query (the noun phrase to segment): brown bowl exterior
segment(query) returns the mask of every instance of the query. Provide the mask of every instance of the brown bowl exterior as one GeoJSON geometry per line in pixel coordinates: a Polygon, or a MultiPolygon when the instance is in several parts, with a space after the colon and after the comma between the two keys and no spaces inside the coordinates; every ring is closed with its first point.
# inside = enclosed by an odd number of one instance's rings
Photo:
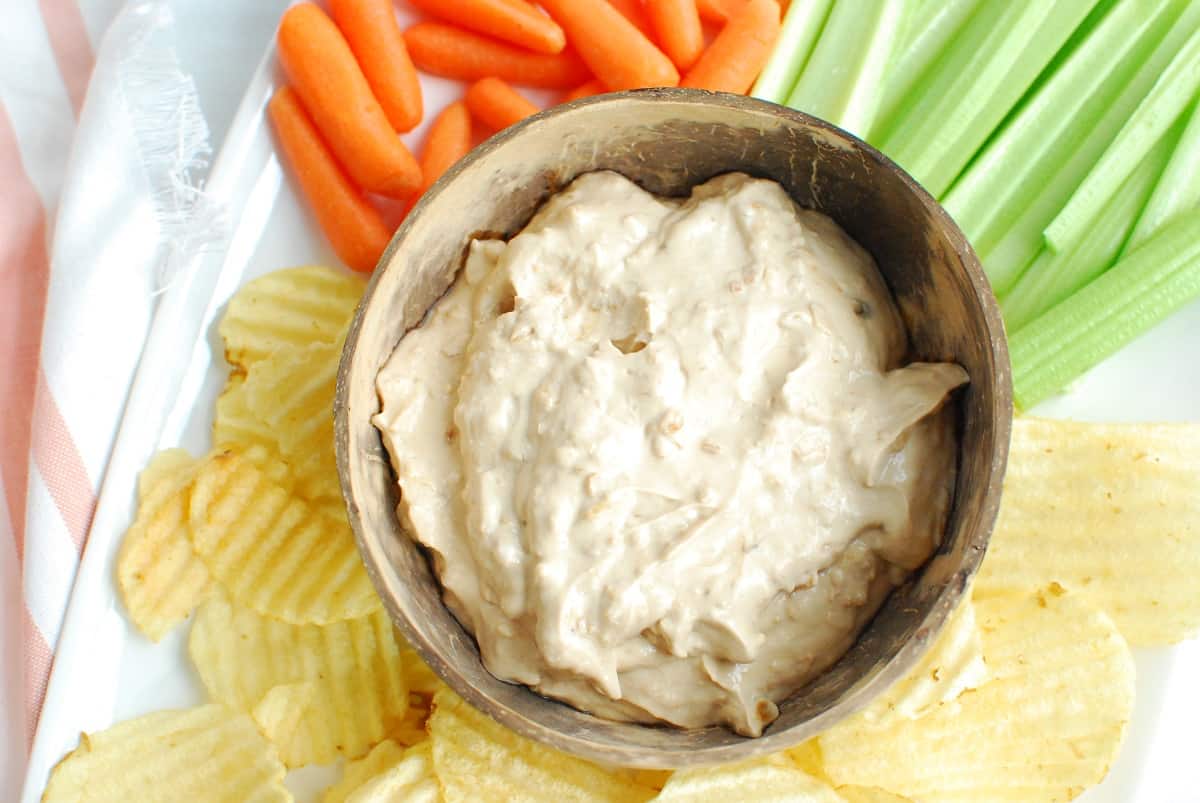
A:
{"type": "Polygon", "coordinates": [[[491,138],[448,172],[421,201],[395,235],[371,281],[348,336],[339,374],[335,409],[338,468],[351,523],[368,570],[395,624],[436,673],[468,702],[518,733],[583,757],[624,766],[671,768],[743,759],[792,747],[861,709],[918,661],[965,592],[984,554],[998,508],[1012,416],[1010,370],[1000,313],[977,259],[962,233],[935,200],[885,156],[839,129],[804,114],[750,98],[691,90],[653,89],[598,96],[548,110],[491,138]],[[581,173],[600,169],[616,170],[657,194],[686,195],[691,187],[723,172],[740,171],[780,182],[801,205],[826,212],[873,255],[896,298],[910,334],[913,359],[960,362],[970,374],[971,384],[959,394],[959,469],[955,498],[942,548],[914,579],[894,592],[853,648],[825,674],[781,704],[779,718],[757,739],[743,738],[720,726],[689,730],[606,721],[495,678],[483,667],[475,641],[446,609],[425,554],[403,530],[395,510],[399,496],[388,456],[371,419],[379,409],[375,376],[398,342],[449,286],[473,236],[517,233],[541,203],[581,173]]]}

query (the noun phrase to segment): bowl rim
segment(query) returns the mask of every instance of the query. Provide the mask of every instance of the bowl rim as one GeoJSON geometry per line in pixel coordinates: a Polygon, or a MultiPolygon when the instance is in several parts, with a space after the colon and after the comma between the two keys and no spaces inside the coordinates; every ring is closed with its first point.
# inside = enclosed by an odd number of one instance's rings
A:
{"type": "MultiPolygon", "coordinates": [[[[438,676],[474,708],[522,736],[581,757],[611,765],[647,768],[682,768],[753,758],[783,750],[860,711],[917,664],[966,594],[985,554],[998,514],[1014,413],[1010,362],[1001,310],[976,253],[954,219],[920,183],[886,155],[853,134],[813,115],[749,96],[684,88],[648,88],[601,94],[550,107],[494,134],[449,168],[426,190],[394,233],[369,280],[348,329],[338,369],[334,405],[335,452],[340,485],[358,550],[393,624],[438,676]],[[992,416],[991,458],[974,531],[967,533],[961,562],[952,579],[938,594],[915,632],[880,670],[848,689],[834,704],[816,716],[779,731],[716,746],[681,748],[631,746],[622,750],[550,726],[491,697],[472,684],[451,682],[459,675],[393,601],[380,564],[391,565],[381,546],[374,542],[354,498],[350,467],[349,387],[362,322],[379,283],[414,224],[444,189],[471,166],[540,122],[588,106],[608,105],[631,99],[641,101],[664,101],[722,107],[734,112],[765,113],[845,139],[902,182],[942,229],[965,273],[990,339],[988,348],[995,369],[993,398],[985,400],[984,411],[992,416]],[[789,740],[786,735],[802,730],[806,735],[789,740]]],[[[522,693],[544,698],[533,690],[522,686],[522,693]]],[[[662,729],[675,726],[651,724],[642,727],[662,729]]],[[[959,502],[956,494],[951,514],[959,502]]]]}

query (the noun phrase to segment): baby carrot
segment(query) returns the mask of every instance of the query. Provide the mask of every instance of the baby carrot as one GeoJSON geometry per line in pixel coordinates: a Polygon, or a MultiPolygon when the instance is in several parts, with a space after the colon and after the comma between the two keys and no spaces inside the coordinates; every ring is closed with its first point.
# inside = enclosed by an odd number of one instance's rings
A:
{"type": "Polygon", "coordinates": [[[427,189],[451,166],[468,153],[471,147],[471,118],[466,102],[458,101],[447,106],[431,125],[421,155],[420,162],[424,179],[423,189],[427,189]]]}
{"type": "Polygon", "coordinates": [[[423,22],[406,29],[404,37],[414,61],[419,68],[433,74],[458,80],[473,81],[486,77],[495,76],[512,83],[542,88],[569,89],[589,79],[590,75],[587,67],[575,52],[569,49],[555,55],[538,54],[446,24],[431,22],[423,22]]]}
{"type": "Polygon", "coordinates": [[[498,78],[488,77],[472,84],[466,92],[465,102],[473,117],[493,131],[498,131],[538,112],[539,108],[529,100],[522,96],[506,83],[498,78]]]}
{"type": "Polygon", "coordinates": [[[765,65],[778,36],[780,28],[780,7],[774,0],[745,0],[744,6],[733,16],[683,79],[681,86],[739,93],[747,92],[765,65]]]}
{"type": "Polygon", "coordinates": [[[679,73],[669,59],[643,34],[606,0],[540,0],[541,4],[563,28],[571,45],[575,47],[591,71],[612,91],[642,87],[678,85],[679,73]]]}
{"type": "Polygon", "coordinates": [[[396,132],[406,132],[415,127],[423,118],[423,103],[419,79],[408,53],[390,0],[330,0],[330,7],[334,20],[347,40],[375,96],[396,132]]]}
{"type": "Polygon", "coordinates": [[[699,14],[703,21],[718,25],[724,25],[738,8],[739,9],[746,0],[695,0],[699,14]]]}
{"type": "Polygon", "coordinates": [[[609,4],[615,8],[645,36],[649,38],[653,38],[653,30],[645,11],[644,3],[640,0],[608,0],[609,4]]]}
{"type": "Polygon", "coordinates": [[[465,102],[458,101],[447,106],[435,119],[430,127],[421,152],[420,162],[424,181],[419,192],[413,196],[409,204],[410,209],[445,171],[470,151],[472,138],[471,116],[465,102]]]}
{"type": "Polygon", "coordinates": [[[278,33],[279,58],[297,94],[330,148],[354,181],[365,190],[396,198],[404,198],[416,190],[421,182],[419,166],[397,135],[370,87],[346,41],[332,20],[313,3],[302,3],[289,9],[283,16],[278,33]]]}
{"type": "Polygon", "coordinates": [[[593,80],[579,86],[564,95],[560,102],[565,103],[582,98],[604,93],[607,91],[605,86],[598,78],[593,80]]]}
{"type": "Polygon", "coordinates": [[[426,13],[462,27],[537,52],[551,54],[561,53],[566,44],[565,34],[559,25],[524,0],[409,0],[415,7],[426,13]]]}
{"type": "Polygon", "coordinates": [[[646,8],[656,33],[656,40],[677,67],[681,70],[690,69],[699,57],[704,45],[703,34],[695,0],[647,0],[646,8]]]}
{"type": "Polygon", "coordinates": [[[285,86],[277,91],[268,105],[268,112],[281,148],[322,230],[339,258],[352,269],[363,272],[372,272],[387,245],[391,235],[378,212],[367,202],[339,165],[324,143],[293,89],[285,86]]]}

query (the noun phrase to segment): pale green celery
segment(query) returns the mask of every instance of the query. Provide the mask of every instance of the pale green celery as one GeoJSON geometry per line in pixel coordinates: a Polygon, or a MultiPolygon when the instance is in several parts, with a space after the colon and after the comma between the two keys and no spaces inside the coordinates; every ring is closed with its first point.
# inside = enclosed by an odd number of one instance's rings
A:
{"type": "Polygon", "coordinates": [[[810,58],[788,100],[787,105],[826,120],[862,137],[869,131],[878,110],[883,77],[894,45],[904,22],[908,0],[836,0],[810,58]]]}
{"type": "Polygon", "coordinates": [[[919,180],[934,196],[942,195],[1017,102],[1098,0],[985,0],[926,76],[892,124],[879,134],[883,150],[919,180]]]}
{"type": "Polygon", "coordinates": [[[1039,88],[1073,53],[1078,46],[1085,41],[1113,8],[1131,3],[1140,6],[1146,14],[1151,13],[1156,5],[1160,4],[1158,0],[1099,0],[1088,15],[1078,26],[1032,86],[1032,90],[1039,88]]]}
{"type": "Polygon", "coordinates": [[[776,103],[784,103],[790,95],[812,52],[828,16],[834,0],[799,0],[790,4],[777,43],[767,64],[754,86],[751,94],[756,97],[776,103]]]}
{"type": "Polygon", "coordinates": [[[1172,132],[1162,139],[1141,162],[1095,219],[1090,235],[1069,251],[1057,253],[1044,249],[1004,299],[1001,305],[1006,325],[1011,332],[1017,330],[1100,275],[1114,263],[1172,154],[1177,137],[1172,132]]]}
{"type": "Polygon", "coordinates": [[[1193,104],[1187,124],[1170,160],[1164,170],[1129,239],[1123,249],[1130,252],[1156,231],[1180,213],[1200,207],[1200,99],[1193,104]]]}
{"type": "Polygon", "coordinates": [[[1200,86],[1200,30],[1195,30],[1163,73],[1064,207],[1044,231],[1047,246],[1056,251],[1067,250],[1086,235],[1098,211],[1155,143],[1175,122],[1190,104],[1200,86]]]}
{"type": "Polygon", "coordinates": [[[1070,382],[1192,300],[1200,296],[1200,211],[1191,211],[1176,218],[1101,276],[1016,332],[1009,339],[1015,402],[1024,411],[1066,387],[1070,382]]]}
{"type": "Polygon", "coordinates": [[[1103,115],[1084,133],[1082,141],[1071,141],[1058,169],[1051,162],[1047,165],[1053,172],[1047,174],[1039,186],[1029,186],[1027,196],[1012,198],[1012,207],[1018,214],[1010,224],[968,234],[984,265],[994,290],[1001,295],[1009,290],[1043,248],[1043,230],[1067,201],[1187,39],[1200,25],[1200,3],[1184,0],[1182,10],[1150,54],[1137,65],[1137,71],[1109,103],[1109,93],[1104,93],[1103,115]]]}
{"type": "MultiPolygon", "coordinates": [[[[942,198],[943,204],[979,251],[986,252],[1028,205],[1028,200],[1043,190],[1096,125],[1162,39],[1180,10],[1181,3],[1155,3],[1158,9],[1148,11],[1142,2],[1127,2],[1114,8],[1059,68],[1001,129],[942,198]]],[[[1122,122],[1113,116],[1110,139],[1122,122]]],[[[1085,173],[1073,178],[1076,183],[1084,178],[1085,173]]]]}
{"type": "Polygon", "coordinates": [[[979,6],[982,0],[939,0],[935,2],[924,2],[910,12],[904,35],[894,53],[884,79],[878,116],[871,137],[885,129],[921,78],[979,6]]]}

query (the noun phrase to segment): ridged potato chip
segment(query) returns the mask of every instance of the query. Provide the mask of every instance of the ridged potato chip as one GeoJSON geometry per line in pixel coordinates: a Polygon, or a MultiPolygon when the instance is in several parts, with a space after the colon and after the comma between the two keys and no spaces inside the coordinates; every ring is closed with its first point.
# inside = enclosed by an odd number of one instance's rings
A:
{"type": "Polygon", "coordinates": [[[413,648],[406,643],[402,643],[400,648],[401,658],[408,689],[412,692],[426,695],[431,698],[441,689],[447,687],[413,648]]]}
{"type": "Polygon", "coordinates": [[[328,740],[323,737],[313,739],[313,726],[323,728],[325,723],[319,721],[319,712],[314,711],[316,704],[315,699],[319,691],[318,685],[310,680],[297,683],[273,686],[254,707],[251,713],[261,732],[274,744],[283,763],[289,768],[293,768],[332,759],[336,751],[328,751],[328,740]]]}
{"type": "Polygon", "coordinates": [[[836,790],[846,803],[914,803],[910,799],[876,787],[852,786],[841,786],[836,790]]]}
{"type": "Polygon", "coordinates": [[[117,558],[117,585],[130,618],[140,631],[153,641],[157,641],[188,616],[211,593],[212,583],[208,569],[195,553],[188,533],[190,487],[197,468],[196,462],[183,450],[173,449],[158,453],[139,477],[140,501],[135,519],[123,538],[117,558]]]}
{"type": "MultiPolygon", "coordinates": [[[[249,459],[257,466],[275,483],[291,493],[296,490],[296,481],[293,470],[280,452],[277,440],[271,428],[253,415],[245,405],[245,375],[234,374],[229,377],[226,387],[218,399],[212,434],[214,445],[213,454],[224,451],[235,451],[249,459]]],[[[338,504],[344,515],[344,507],[339,500],[338,504]]]]}
{"type": "Polygon", "coordinates": [[[654,790],[639,786],[594,764],[533,742],[518,735],[474,709],[446,687],[435,695],[433,712],[429,721],[434,766],[446,803],[469,801],[482,803],[520,800],[529,802],[564,803],[571,801],[645,801],[653,796],[654,790]]]}
{"type": "Polygon", "coordinates": [[[390,739],[386,739],[375,746],[364,756],[346,763],[340,780],[325,791],[322,797],[322,803],[345,803],[349,795],[361,787],[366,781],[399,763],[405,755],[405,747],[390,739]]]}
{"type": "Polygon", "coordinates": [[[391,623],[382,611],[370,616],[324,625],[292,625],[236,607],[222,596],[214,596],[199,609],[189,637],[189,654],[212,699],[278,723],[268,730],[279,731],[292,720],[298,732],[279,736],[293,763],[328,763],[340,755],[356,759],[382,740],[404,717],[408,700],[391,623]],[[301,705],[302,713],[288,712],[291,705],[301,705]],[[310,695],[304,684],[314,686],[310,695]]]}
{"type": "Polygon", "coordinates": [[[262,445],[256,445],[228,447],[218,447],[210,452],[210,456],[220,453],[230,451],[235,452],[254,464],[270,482],[290,493],[295,492],[295,480],[289,466],[273,448],[262,445]]]}
{"type": "Polygon", "coordinates": [[[389,738],[404,746],[412,746],[428,739],[426,724],[432,709],[432,698],[426,695],[412,692],[410,688],[408,708],[402,721],[389,732],[389,738]]]}
{"type": "Polygon", "coordinates": [[[367,780],[346,798],[346,803],[395,803],[400,800],[406,803],[438,803],[442,798],[440,787],[433,771],[430,741],[407,749],[399,762],[367,780]]]}
{"type": "Polygon", "coordinates": [[[819,740],[814,737],[794,747],[784,751],[783,755],[793,764],[804,772],[823,781],[829,781],[825,773],[821,758],[819,740]]]}
{"type": "Polygon", "coordinates": [[[302,266],[268,273],[246,284],[232,297],[217,328],[225,344],[226,359],[233,366],[247,368],[283,346],[305,346],[312,343],[331,342],[350,320],[365,288],[364,280],[348,273],[321,266],[302,266]]]}
{"type": "Polygon", "coordinates": [[[223,391],[217,399],[212,432],[212,443],[218,447],[226,445],[251,446],[257,445],[275,453],[279,451],[275,435],[271,427],[254,415],[247,404],[246,395],[246,374],[231,374],[223,391]]]}
{"type": "Polygon", "coordinates": [[[404,745],[414,745],[429,738],[425,724],[431,711],[433,698],[438,690],[447,687],[428,666],[411,646],[403,641],[403,637],[397,634],[396,638],[400,646],[400,658],[406,684],[410,694],[409,710],[403,721],[391,734],[392,738],[404,745]]]}
{"type": "Polygon", "coordinates": [[[284,347],[250,367],[249,374],[231,374],[226,387],[218,399],[213,425],[213,443],[219,445],[233,445],[264,449],[287,466],[290,487],[296,486],[300,495],[319,507],[336,506],[338,516],[345,516],[338,479],[333,440],[332,407],[339,347],[326,344],[316,344],[302,349],[284,347]],[[316,373],[321,375],[316,384],[308,381],[316,373]]]}
{"type": "Polygon", "coordinates": [[[896,716],[912,719],[927,713],[940,704],[954,702],[964,691],[981,686],[988,679],[988,669],[984,659],[981,635],[977,626],[973,602],[968,599],[962,601],[946,623],[936,641],[913,670],[898,682],[864,712],[867,716],[882,719],[896,716]]]}
{"type": "Polygon", "coordinates": [[[680,770],[674,773],[654,800],[675,803],[709,803],[713,801],[752,800],[764,803],[844,803],[843,798],[833,789],[820,780],[795,767],[762,759],[712,767],[680,770]]]}
{"type": "Polygon", "coordinates": [[[295,624],[320,624],[363,616],[382,608],[362,563],[348,525],[313,510],[306,502],[292,496],[251,459],[234,449],[214,451],[201,465],[193,484],[189,508],[191,537],[197,553],[235,601],[258,612],[295,624]]]}
{"type": "Polygon", "coordinates": [[[79,747],[67,755],[53,770],[42,798],[43,803],[129,803],[176,803],[180,801],[212,801],[216,803],[273,803],[293,800],[283,783],[285,770],[270,744],[261,736],[251,718],[218,704],[182,710],[161,711],[133,719],[92,735],[82,734],[79,747]]]}
{"type": "Polygon", "coordinates": [[[147,497],[155,486],[176,476],[183,470],[194,465],[196,461],[186,449],[178,448],[171,448],[158,451],[152,457],[150,461],[138,476],[137,485],[139,502],[147,497]]]}
{"type": "Polygon", "coordinates": [[[243,386],[247,408],[254,418],[263,422],[275,438],[280,453],[289,464],[296,477],[299,493],[309,500],[332,499],[341,500],[334,449],[333,404],[341,344],[340,340],[333,343],[318,343],[303,347],[286,347],[278,350],[252,367],[243,386]]]}
{"type": "Polygon", "coordinates": [[[918,719],[893,718],[876,723],[860,714],[819,736],[823,766],[835,785],[875,786],[927,803],[986,801],[991,803],[1070,800],[1103,779],[1120,746],[1132,710],[1134,669],[1129,648],[1109,617],[1091,607],[1083,598],[1050,589],[1022,596],[999,596],[976,600],[976,614],[991,679],[957,699],[957,705],[942,705],[918,719]]]}
{"type": "Polygon", "coordinates": [[[1200,632],[1200,600],[1195,578],[1200,575],[1200,494],[1196,490],[1200,467],[1200,424],[1104,425],[1018,418],[1015,422],[1001,513],[975,587],[977,596],[1039,588],[1053,582],[1083,594],[1110,615],[1132,645],[1163,645],[1177,642],[1200,632]]]}
{"type": "Polygon", "coordinates": [[[629,777],[635,783],[653,790],[661,790],[673,774],[671,770],[641,769],[629,770],[629,777]]]}

